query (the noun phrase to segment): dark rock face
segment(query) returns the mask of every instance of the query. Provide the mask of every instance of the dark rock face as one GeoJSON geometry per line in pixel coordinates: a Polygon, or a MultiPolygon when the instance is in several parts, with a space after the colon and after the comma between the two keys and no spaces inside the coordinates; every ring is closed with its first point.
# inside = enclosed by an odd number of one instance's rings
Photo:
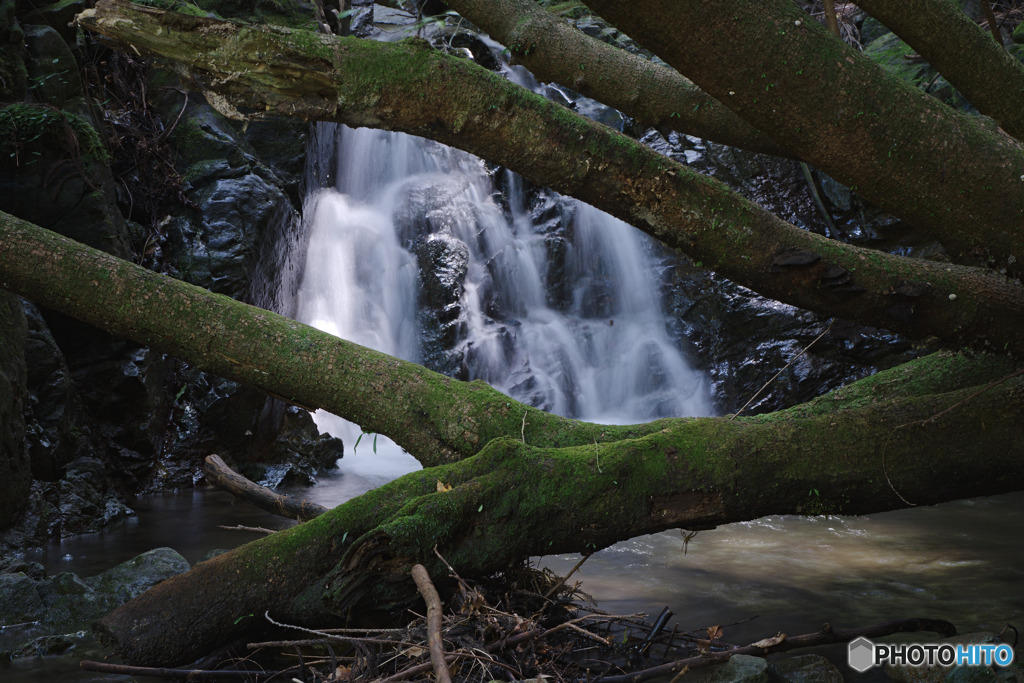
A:
{"type": "Polygon", "coordinates": [[[9,525],[25,505],[31,481],[31,472],[26,444],[23,412],[26,393],[26,362],[23,350],[27,334],[26,320],[21,308],[21,299],[0,289],[0,530],[9,525]]]}
{"type": "Polygon", "coordinates": [[[98,459],[83,457],[68,464],[62,478],[53,482],[33,481],[31,487],[27,508],[14,524],[0,536],[0,547],[20,548],[43,543],[52,538],[59,538],[97,531],[134,514],[120,499],[110,485],[105,464],[98,459]]]}
{"type": "Polygon", "coordinates": [[[54,339],[46,322],[34,304],[23,300],[25,314],[28,322],[28,335],[25,347],[25,354],[28,370],[28,401],[25,409],[27,442],[31,463],[32,477],[42,481],[55,481],[60,478],[66,465],[75,458],[84,455],[94,455],[100,452],[93,434],[93,424],[83,408],[80,396],[62,352],[54,339]]]}
{"type": "Polygon", "coordinates": [[[128,234],[123,218],[113,205],[112,178],[106,165],[106,153],[95,131],[86,120],[77,115],[40,106],[14,104],[0,111],[0,138],[13,153],[0,155],[0,209],[76,240],[122,257],[129,257],[128,234]]]}
{"type": "MultiPolygon", "coordinates": [[[[85,7],[79,0],[17,9],[11,0],[0,0],[0,101],[34,100],[48,106],[19,103],[0,109],[0,209],[109,252],[235,298],[273,309],[279,274],[289,261],[289,246],[297,242],[297,214],[307,125],[294,122],[265,122],[243,128],[230,123],[194,94],[187,98],[170,72],[153,72],[148,83],[139,83],[147,68],[131,56],[92,63],[90,40],[80,40],[65,15],[85,7]],[[120,97],[119,109],[104,112],[99,104],[89,105],[79,68],[86,64],[91,88],[104,81],[149,94],[149,98],[120,97]],[[99,125],[113,126],[107,134],[117,142],[114,161],[119,180],[115,182],[99,125]],[[144,188],[172,187],[151,202],[144,188]],[[138,146],[157,151],[139,156],[138,146]],[[171,148],[156,140],[168,137],[171,148]]],[[[28,335],[19,299],[15,301],[22,331],[20,339],[6,315],[0,325],[4,345],[0,376],[13,388],[0,394],[0,474],[14,473],[0,480],[0,529],[9,527],[0,545],[17,547],[98,529],[132,512],[119,502],[118,493],[194,486],[202,477],[202,457],[214,451],[236,461],[291,462],[279,477],[307,483],[341,457],[341,442],[319,435],[308,415],[285,407],[260,392],[204,374],[174,359],[105,335],[63,316],[27,305],[28,335]]],[[[203,3],[218,14],[310,26],[315,13],[313,3],[203,3]]]]}
{"type": "Polygon", "coordinates": [[[463,314],[461,300],[469,263],[469,248],[464,242],[448,234],[441,233],[427,236],[418,243],[416,254],[421,276],[422,300],[420,323],[429,357],[425,361],[432,369],[452,375],[460,374],[461,358],[454,350],[460,335],[463,314]]]}

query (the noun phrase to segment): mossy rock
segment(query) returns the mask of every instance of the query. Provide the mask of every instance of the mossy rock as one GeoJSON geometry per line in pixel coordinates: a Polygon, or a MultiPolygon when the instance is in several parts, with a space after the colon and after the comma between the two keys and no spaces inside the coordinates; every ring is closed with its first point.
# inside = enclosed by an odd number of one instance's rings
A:
{"type": "Polygon", "coordinates": [[[734,655],[724,664],[716,669],[706,680],[710,683],[769,683],[768,664],[763,658],[747,655],[734,655]]]}
{"type": "Polygon", "coordinates": [[[60,0],[49,4],[42,4],[31,7],[24,15],[24,23],[44,25],[48,26],[60,34],[61,38],[69,44],[73,45],[76,40],[76,35],[79,30],[73,23],[74,17],[92,5],[84,0],[60,0]]]}

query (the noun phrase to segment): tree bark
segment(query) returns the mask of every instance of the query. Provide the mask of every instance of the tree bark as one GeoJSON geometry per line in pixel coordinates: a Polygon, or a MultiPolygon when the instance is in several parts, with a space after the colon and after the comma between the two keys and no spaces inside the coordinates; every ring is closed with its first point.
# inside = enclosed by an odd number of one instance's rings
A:
{"type": "MultiPolygon", "coordinates": [[[[964,262],[990,261],[1016,275],[1022,272],[1018,226],[1024,223],[1024,155],[1021,144],[984,119],[959,112],[886,73],[860,53],[836,38],[789,0],[715,0],[681,3],[668,0],[638,0],[629,4],[611,0],[588,0],[587,4],[751,124],[764,131],[803,160],[824,171],[879,206],[940,240],[955,259],[964,262]]],[[[1024,101],[1017,99],[1016,109],[1024,109],[1024,101]]]]}
{"type": "Polygon", "coordinates": [[[627,114],[643,126],[676,131],[747,150],[780,156],[793,156],[789,152],[675,71],[586,35],[562,19],[541,8],[531,0],[445,0],[447,5],[507,47],[517,62],[523,64],[540,80],[558,83],[627,114]]]}
{"type": "Polygon", "coordinates": [[[276,493],[269,489],[253,482],[230,469],[219,455],[213,454],[205,458],[204,471],[206,479],[216,486],[271,513],[300,521],[307,521],[324,513],[329,509],[310,501],[276,493]]]}
{"type": "Polygon", "coordinates": [[[858,0],[857,4],[891,30],[920,54],[972,103],[982,113],[995,119],[1004,130],[1018,139],[1024,139],[1024,65],[1016,59],[998,42],[965,14],[953,0],[907,0],[897,3],[885,0],[858,0]]]}
{"type": "MultiPolygon", "coordinates": [[[[1015,352],[1024,351],[1024,340],[1015,321],[1024,316],[1024,289],[988,270],[900,257],[842,244],[792,226],[720,184],[660,155],[629,138],[572,113],[469,62],[438,53],[418,43],[385,44],[282,29],[245,27],[222,21],[177,15],[113,0],[103,0],[78,18],[81,25],[141,52],[172,60],[225,112],[242,117],[241,109],[404,131],[455,146],[512,169],[535,181],[608,211],[732,279],[764,295],[797,306],[918,337],[935,336],[957,345],[985,342],[1015,352]]],[[[1007,226],[1007,243],[1024,248],[1024,236],[1007,226]]]]}
{"type": "Polygon", "coordinates": [[[464,575],[492,573],[531,555],[592,551],[628,537],[670,528],[696,529],[778,513],[863,513],[1021,489],[1024,484],[1024,435],[1017,425],[1024,406],[1024,374],[1004,357],[942,353],[878,374],[791,410],[750,418],[667,419],[631,428],[593,425],[547,415],[519,404],[480,383],[462,384],[281,317],[148,271],[0,213],[0,284],[50,307],[232,379],[254,384],[312,407],[325,407],[393,438],[426,463],[463,459],[407,475],[300,525],[223,554],[161,584],[97,622],[99,633],[132,663],[161,666],[183,663],[253,627],[246,615],[268,612],[276,619],[312,625],[359,610],[404,604],[416,596],[408,572],[418,561],[437,577],[445,575],[432,550],[435,546],[464,575]]]}

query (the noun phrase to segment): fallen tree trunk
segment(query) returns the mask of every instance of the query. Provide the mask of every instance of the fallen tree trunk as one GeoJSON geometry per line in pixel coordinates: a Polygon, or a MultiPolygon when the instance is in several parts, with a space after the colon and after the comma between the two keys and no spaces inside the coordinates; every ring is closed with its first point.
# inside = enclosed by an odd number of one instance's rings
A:
{"type": "Polygon", "coordinates": [[[880,21],[919,53],[974,105],[981,113],[992,117],[1009,133],[1018,139],[1024,139],[1024,66],[987,32],[969,18],[957,4],[943,0],[904,0],[896,4],[890,0],[858,0],[856,4],[880,21]]]}
{"type": "MultiPolygon", "coordinates": [[[[469,62],[434,51],[417,41],[387,44],[282,29],[249,27],[218,20],[178,15],[114,0],[104,0],[78,18],[81,25],[133,50],[170,60],[222,111],[244,118],[241,110],[405,131],[458,147],[518,172],[536,182],[578,198],[619,217],[735,281],[766,296],[804,308],[919,337],[932,335],[959,345],[976,343],[980,337],[996,347],[1024,354],[1024,339],[1016,322],[1024,316],[1024,288],[991,271],[901,257],[840,243],[792,226],[716,182],[658,154],[627,137],[570,112],[469,62]]],[[[1013,167],[1013,188],[995,185],[1014,198],[1024,172],[1024,152],[1000,142],[988,157],[985,146],[973,151],[1002,176],[1013,167]]],[[[999,202],[1002,240],[993,248],[1024,251],[1020,232],[1011,230],[1018,209],[999,202]]],[[[968,227],[975,237],[985,234],[982,225],[968,227]]],[[[959,126],[963,120],[953,112],[943,112],[959,126]]],[[[977,207],[969,196],[959,206],[977,207]]]]}
{"type": "Polygon", "coordinates": [[[410,445],[412,454],[428,462],[464,459],[410,474],[300,525],[213,558],[161,584],[97,622],[99,633],[131,662],[159,666],[185,662],[251,628],[246,615],[268,611],[276,619],[308,625],[370,609],[404,604],[416,595],[408,574],[417,561],[440,577],[434,546],[464,575],[493,573],[533,555],[592,551],[628,537],[675,527],[694,529],[776,513],[862,513],[1020,489],[1024,484],[1024,437],[1017,424],[1024,407],[1024,376],[1006,358],[941,353],[879,374],[787,411],[751,418],[670,419],[633,427],[591,425],[530,410],[480,383],[465,384],[341,340],[307,326],[151,272],[0,213],[0,284],[56,309],[228,377],[260,386],[313,407],[326,407],[349,419],[371,419],[379,432],[410,445]]]}
{"type": "Polygon", "coordinates": [[[997,380],[1012,374],[1004,361],[943,354],[881,374],[793,410],[756,418],[671,420],[656,435],[561,449],[532,447],[515,438],[495,439],[477,455],[463,461],[413,473],[340,506],[304,524],[251,543],[196,566],[188,573],[168,580],[98,621],[99,634],[131,662],[160,666],[189,661],[216,643],[246,630],[242,615],[267,611],[277,620],[308,625],[412,602],[416,593],[407,576],[413,563],[422,563],[436,576],[444,575],[431,550],[436,547],[462,575],[496,573],[526,557],[553,553],[590,552],[626,537],[675,527],[698,529],[775,513],[863,513],[980,494],[1019,489],[1024,483],[1024,446],[1017,422],[1024,407],[1024,381],[1019,374],[992,385],[957,387],[951,376],[968,369],[997,380]],[[895,387],[909,387],[918,379],[944,393],[888,396],[895,387]]]}

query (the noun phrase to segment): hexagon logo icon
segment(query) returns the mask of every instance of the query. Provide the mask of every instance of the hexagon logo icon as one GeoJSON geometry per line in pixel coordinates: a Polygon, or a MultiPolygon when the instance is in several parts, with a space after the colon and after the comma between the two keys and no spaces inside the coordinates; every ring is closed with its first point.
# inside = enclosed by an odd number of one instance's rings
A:
{"type": "Polygon", "coordinates": [[[860,637],[850,642],[848,648],[848,663],[850,667],[859,673],[863,673],[869,669],[874,665],[874,644],[869,640],[863,637],[860,637]]]}

